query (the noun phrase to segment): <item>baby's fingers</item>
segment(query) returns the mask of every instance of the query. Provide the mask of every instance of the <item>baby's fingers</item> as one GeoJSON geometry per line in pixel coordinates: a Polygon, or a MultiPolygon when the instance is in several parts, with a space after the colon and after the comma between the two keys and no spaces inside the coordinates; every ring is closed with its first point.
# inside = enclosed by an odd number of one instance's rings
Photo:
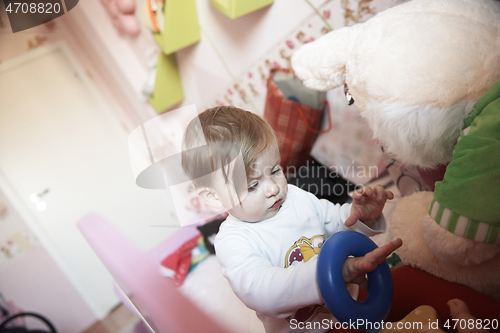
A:
{"type": "Polygon", "coordinates": [[[371,252],[366,255],[365,257],[367,261],[376,266],[385,261],[388,256],[394,251],[401,246],[402,246],[402,240],[399,238],[383,246],[378,248],[371,252]]]}
{"type": "Polygon", "coordinates": [[[367,186],[362,189],[362,194],[367,197],[370,197],[375,194],[374,188],[373,190],[370,186],[367,186]]]}
{"type": "Polygon", "coordinates": [[[352,193],[352,196],[354,200],[361,200],[363,196],[363,192],[361,191],[356,191],[352,193]]]}
{"type": "Polygon", "coordinates": [[[376,194],[377,201],[384,204],[387,199],[391,200],[394,198],[394,194],[390,191],[384,189],[381,185],[377,185],[374,189],[374,191],[376,194]]]}
{"type": "Polygon", "coordinates": [[[354,200],[362,200],[364,196],[368,196],[368,197],[374,194],[373,189],[369,186],[365,186],[367,187],[364,187],[359,190],[354,191],[352,195],[354,200]]]}
{"type": "Polygon", "coordinates": [[[354,207],[354,208],[351,209],[351,214],[347,219],[345,222],[345,226],[348,227],[350,227],[354,225],[358,220],[360,216],[360,213],[358,209],[354,207]]]}
{"type": "Polygon", "coordinates": [[[381,247],[381,255],[385,255],[383,256],[386,257],[390,255],[391,253],[403,245],[402,239],[398,238],[397,239],[381,247]]]}

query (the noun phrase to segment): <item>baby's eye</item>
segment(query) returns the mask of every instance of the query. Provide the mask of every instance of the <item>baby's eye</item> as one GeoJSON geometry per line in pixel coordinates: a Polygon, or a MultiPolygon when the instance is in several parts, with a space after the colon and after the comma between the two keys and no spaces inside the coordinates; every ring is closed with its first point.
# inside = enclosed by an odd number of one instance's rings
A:
{"type": "Polygon", "coordinates": [[[277,174],[282,171],[282,170],[281,166],[279,166],[274,169],[273,170],[271,174],[273,175],[277,174]]]}
{"type": "Polygon", "coordinates": [[[252,191],[256,190],[256,189],[258,186],[258,182],[253,182],[255,183],[251,183],[248,188],[248,192],[252,192],[252,191]]]}

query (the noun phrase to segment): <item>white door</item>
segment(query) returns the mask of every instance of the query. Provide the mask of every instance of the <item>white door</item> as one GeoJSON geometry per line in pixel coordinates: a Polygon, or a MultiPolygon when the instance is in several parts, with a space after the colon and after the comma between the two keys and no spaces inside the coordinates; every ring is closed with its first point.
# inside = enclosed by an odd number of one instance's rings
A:
{"type": "Polygon", "coordinates": [[[127,135],[118,125],[118,121],[113,118],[99,94],[88,80],[65,44],[59,43],[38,49],[20,58],[0,65],[0,172],[4,180],[0,186],[9,187],[12,199],[25,210],[25,214],[44,245],[56,256],[56,260],[97,316],[101,317],[117,303],[117,298],[113,291],[111,278],[85,241],[76,226],[77,220],[90,211],[97,212],[118,226],[145,249],[156,245],[178,227],[173,208],[163,193],[139,188],[135,185],[128,156],[127,135]],[[41,198],[47,205],[46,211],[40,212],[30,200],[30,194],[47,191],[41,198]],[[157,228],[158,225],[171,225],[166,228],[157,228]]]}

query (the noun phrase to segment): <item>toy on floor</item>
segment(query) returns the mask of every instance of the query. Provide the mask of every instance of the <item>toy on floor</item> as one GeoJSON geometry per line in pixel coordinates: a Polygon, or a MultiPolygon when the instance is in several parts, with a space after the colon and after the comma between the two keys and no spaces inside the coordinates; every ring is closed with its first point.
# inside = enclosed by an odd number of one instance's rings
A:
{"type": "Polygon", "coordinates": [[[135,0],[101,0],[101,2],[107,11],[111,18],[113,24],[117,30],[121,33],[126,34],[132,36],[137,36],[140,32],[140,28],[138,20],[135,15],[136,4],[135,0]]]}
{"type": "Polygon", "coordinates": [[[408,333],[412,333],[418,330],[423,332],[436,333],[446,333],[439,328],[439,324],[437,313],[435,309],[427,305],[423,305],[418,307],[401,320],[397,322],[386,324],[384,329],[378,330],[371,330],[367,333],[374,333],[378,332],[383,333],[391,333],[395,332],[408,333]]]}
{"type": "Polygon", "coordinates": [[[492,328],[498,328],[498,321],[484,321],[473,316],[465,302],[459,299],[453,299],[447,302],[452,320],[440,321],[437,312],[432,306],[425,305],[418,307],[401,320],[397,322],[386,323],[383,329],[374,329],[368,330],[368,333],[412,333],[417,332],[440,333],[446,333],[441,328],[450,329],[455,329],[460,333],[469,333],[482,331],[487,332],[492,328]]]}
{"type": "MultiPolygon", "coordinates": [[[[376,244],[363,234],[353,231],[342,231],[333,235],[325,241],[319,254],[317,268],[317,281],[322,297],[331,313],[341,322],[354,322],[358,323],[379,322],[385,319],[391,307],[393,296],[393,290],[391,273],[387,262],[383,262],[373,271],[367,274],[370,285],[368,296],[363,302],[358,302],[352,298],[345,285],[342,271],[345,260],[350,256],[363,256],[377,248],[376,244]]],[[[363,325],[357,325],[361,329],[363,325]]]]}
{"type": "Polygon", "coordinates": [[[446,333],[440,328],[456,328],[459,333],[463,333],[476,332],[481,331],[485,326],[485,330],[492,327],[491,322],[479,320],[471,314],[465,302],[459,299],[452,299],[446,304],[449,306],[452,319],[445,322],[440,322],[436,311],[433,307],[426,305],[419,306],[400,321],[386,324],[384,328],[379,330],[369,330],[368,333],[392,333],[396,332],[401,333],[426,332],[431,333],[446,333]]]}
{"type": "Polygon", "coordinates": [[[389,232],[392,238],[400,237],[404,244],[397,252],[403,262],[447,280],[467,286],[500,300],[500,133],[500,3],[489,0],[414,0],[394,7],[378,14],[367,22],[335,30],[313,42],[304,45],[292,56],[292,66],[305,85],[313,89],[326,90],[345,85],[346,91],[352,98],[386,152],[403,163],[415,165],[421,168],[433,168],[448,163],[443,180],[436,183],[434,192],[418,192],[402,199],[398,204],[391,218],[389,232]]]}

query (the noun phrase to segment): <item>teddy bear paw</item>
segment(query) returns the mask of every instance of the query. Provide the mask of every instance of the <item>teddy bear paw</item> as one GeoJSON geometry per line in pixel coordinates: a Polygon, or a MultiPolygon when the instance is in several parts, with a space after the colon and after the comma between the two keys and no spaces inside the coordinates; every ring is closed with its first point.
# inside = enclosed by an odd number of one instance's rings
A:
{"type": "Polygon", "coordinates": [[[473,265],[482,263],[495,257],[500,251],[500,244],[488,244],[467,239],[448,231],[435,222],[428,214],[422,220],[423,235],[431,251],[440,259],[446,262],[462,265],[473,265]]]}

